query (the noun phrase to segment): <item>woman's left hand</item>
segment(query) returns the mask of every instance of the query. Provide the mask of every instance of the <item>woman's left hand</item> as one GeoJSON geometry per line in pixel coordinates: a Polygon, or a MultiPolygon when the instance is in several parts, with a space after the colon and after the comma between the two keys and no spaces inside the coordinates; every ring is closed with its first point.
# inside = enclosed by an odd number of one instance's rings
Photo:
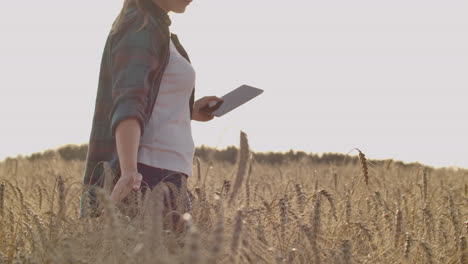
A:
{"type": "Polygon", "coordinates": [[[208,107],[209,103],[213,101],[220,102],[224,100],[215,96],[206,96],[202,98],[201,98],[194,102],[192,117],[192,121],[193,120],[204,122],[212,120],[215,116],[210,113],[202,110],[203,108],[208,107]]]}

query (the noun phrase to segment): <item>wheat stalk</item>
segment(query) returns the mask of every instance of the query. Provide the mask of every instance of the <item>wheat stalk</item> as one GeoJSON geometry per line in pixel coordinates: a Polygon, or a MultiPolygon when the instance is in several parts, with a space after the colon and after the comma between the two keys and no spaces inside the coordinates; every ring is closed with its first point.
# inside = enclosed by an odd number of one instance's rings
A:
{"type": "Polygon", "coordinates": [[[311,229],[312,236],[310,240],[313,253],[314,253],[314,263],[319,264],[321,263],[320,254],[317,243],[317,239],[320,232],[321,222],[321,209],[320,211],[321,205],[321,192],[317,193],[316,192],[315,202],[313,210],[312,224],[311,229]]]}
{"type": "Polygon", "coordinates": [[[36,188],[38,196],[38,202],[39,210],[43,209],[42,208],[42,203],[43,199],[42,190],[40,186],[37,186],[37,190],[36,188]]]}
{"type": "Polygon", "coordinates": [[[360,150],[356,148],[359,154],[358,154],[361,165],[361,168],[363,173],[365,184],[368,185],[369,183],[369,174],[368,170],[367,161],[365,154],[360,150]]]}
{"type": "Polygon", "coordinates": [[[427,242],[423,240],[419,241],[424,253],[425,253],[427,263],[431,264],[434,263],[433,260],[433,255],[432,250],[427,242]]]}
{"type": "Polygon", "coordinates": [[[197,178],[198,182],[201,182],[201,163],[199,157],[197,157],[195,158],[197,169],[197,178]]]}
{"type": "Polygon", "coordinates": [[[412,243],[410,235],[407,231],[405,234],[404,255],[404,258],[407,259],[410,257],[410,252],[412,243]]]}
{"type": "Polygon", "coordinates": [[[466,237],[462,236],[461,235],[459,244],[460,244],[459,248],[460,260],[460,264],[468,264],[468,255],[467,244],[466,237]]]}
{"type": "Polygon", "coordinates": [[[264,227],[259,220],[258,222],[255,229],[256,233],[256,238],[263,243],[263,244],[268,246],[269,244],[266,238],[265,233],[264,227]]]}
{"type": "Polygon", "coordinates": [[[344,240],[342,246],[343,264],[351,264],[351,248],[350,241],[348,240],[344,240]]]}
{"type": "Polygon", "coordinates": [[[4,215],[4,198],[5,186],[5,182],[2,182],[0,185],[0,216],[3,217],[4,215]]]}
{"type": "Polygon", "coordinates": [[[196,264],[198,263],[202,263],[201,261],[202,255],[201,257],[200,240],[200,234],[199,232],[191,220],[192,218],[190,214],[189,213],[185,213],[183,217],[186,222],[188,223],[189,229],[188,244],[187,251],[184,264],[185,263],[192,263],[196,264]]]}
{"type": "Polygon", "coordinates": [[[58,216],[62,218],[65,212],[65,184],[63,179],[61,176],[57,176],[57,182],[58,200],[58,216]]]}
{"type": "Polygon", "coordinates": [[[116,176],[114,172],[111,167],[109,162],[101,162],[102,166],[102,177],[104,177],[103,188],[109,196],[111,194],[115,183],[115,178],[116,176]]]}
{"type": "Polygon", "coordinates": [[[374,238],[373,234],[372,233],[364,224],[360,222],[355,222],[357,223],[354,223],[363,233],[364,234],[371,245],[372,249],[375,250],[376,248],[376,247],[373,242],[374,238]]]}
{"type": "Polygon", "coordinates": [[[438,228],[439,238],[439,242],[440,244],[444,244],[447,243],[448,238],[447,234],[445,230],[445,226],[446,224],[444,220],[442,219],[440,219],[438,228]]]}
{"type": "Polygon", "coordinates": [[[301,184],[296,184],[295,187],[296,195],[297,205],[300,213],[302,213],[304,211],[306,202],[306,197],[303,191],[302,186],[301,184]]]}
{"type": "Polygon", "coordinates": [[[423,172],[423,200],[426,201],[427,199],[428,184],[427,173],[427,169],[424,169],[423,172]]]}
{"type": "Polygon", "coordinates": [[[280,230],[281,234],[281,238],[284,244],[286,233],[286,225],[288,224],[287,211],[288,210],[286,201],[287,197],[285,196],[279,200],[280,214],[280,218],[281,226],[280,224],[281,229],[280,230]]]}
{"type": "Polygon", "coordinates": [[[395,231],[394,242],[395,248],[398,248],[400,244],[400,236],[402,232],[402,214],[401,210],[398,209],[396,212],[395,217],[395,231]]]}
{"type": "Polygon", "coordinates": [[[247,169],[247,165],[249,157],[249,152],[250,154],[249,147],[247,137],[247,135],[243,132],[241,132],[240,137],[240,142],[239,159],[237,173],[233,188],[228,204],[232,205],[232,203],[236,197],[241,186],[247,169]]]}
{"type": "Polygon", "coordinates": [[[240,242],[242,233],[243,225],[243,210],[239,209],[236,214],[236,216],[234,222],[234,228],[232,236],[231,244],[230,249],[230,261],[231,263],[235,263],[238,255],[240,242]]]}
{"type": "Polygon", "coordinates": [[[449,194],[448,196],[449,208],[448,207],[451,222],[454,228],[454,235],[455,239],[457,239],[460,233],[460,226],[458,218],[458,213],[455,204],[453,200],[452,195],[449,194]]]}
{"type": "Polygon", "coordinates": [[[213,264],[217,263],[222,250],[224,235],[223,237],[224,225],[224,207],[223,202],[221,196],[217,195],[215,196],[216,206],[217,218],[215,227],[213,231],[213,240],[211,249],[210,254],[211,252],[210,257],[208,263],[213,264]]]}
{"type": "Polygon", "coordinates": [[[335,192],[337,191],[338,187],[338,174],[335,172],[333,172],[333,183],[335,192]]]}
{"type": "Polygon", "coordinates": [[[352,209],[350,197],[350,194],[348,193],[345,198],[345,217],[346,223],[351,223],[352,213],[352,209]]]}
{"type": "Polygon", "coordinates": [[[330,205],[331,210],[333,218],[334,218],[336,222],[338,220],[337,218],[336,209],[333,196],[328,192],[325,190],[321,190],[320,193],[322,195],[326,198],[330,205]]]}
{"type": "Polygon", "coordinates": [[[43,249],[47,247],[48,246],[47,242],[48,240],[46,236],[46,232],[44,226],[44,225],[38,215],[32,213],[32,221],[38,232],[37,232],[40,239],[41,245],[43,249]]]}
{"type": "Polygon", "coordinates": [[[429,206],[430,205],[426,203],[424,206],[423,211],[424,221],[426,225],[426,234],[429,239],[431,239],[433,234],[435,233],[435,229],[434,218],[429,206]]]}
{"type": "Polygon", "coordinates": [[[24,209],[24,197],[23,193],[19,187],[17,186],[15,186],[17,197],[19,198],[19,203],[21,210],[24,209]]]}
{"type": "Polygon", "coordinates": [[[224,180],[221,192],[221,194],[228,195],[231,189],[231,182],[228,180],[224,180]]]}
{"type": "MultiPolygon", "coordinates": [[[[173,221],[172,213],[176,213],[178,212],[168,211],[168,209],[164,204],[165,198],[170,208],[171,201],[170,200],[170,191],[167,183],[162,183],[164,184],[159,184],[151,191],[150,196],[150,200],[148,204],[149,208],[145,208],[148,210],[148,213],[146,221],[151,221],[147,224],[150,226],[148,240],[147,244],[153,249],[161,250],[163,243],[162,235],[164,226],[164,222],[163,217],[165,216],[171,219],[170,227],[169,225],[170,230],[176,231],[173,221]]],[[[174,192],[175,200],[179,196],[174,192]]]]}
{"type": "Polygon", "coordinates": [[[104,241],[102,249],[103,251],[101,257],[103,262],[109,261],[105,259],[108,255],[113,263],[117,263],[117,254],[106,254],[106,252],[121,252],[121,248],[119,242],[120,240],[117,238],[118,228],[116,212],[115,213],[116,208],[112,204],[108,196],[108,193],[103,189],[98,189],[97,192],[98,199],[104,213],[104,219],[106,223],[104,231],[104,241]]]}
{"type": "Polygon", "coordinates": [[[297,252],[298,250],[295,248],[291,248],[288,253],[287,256],[287,261],[285,262],[290,263],[294,263],[294,261],[297,255],[298,255],[297,252]]]}
{"type": "Polygon", "coordinates": [[[250,155],[250,159],[248,173],[248,177],[247,177],[245,186],[246,188],[246,207],[249,208],[250,208],[250,191],[251,177],[253,164],[253,160],[252,155],[250,155]]]}

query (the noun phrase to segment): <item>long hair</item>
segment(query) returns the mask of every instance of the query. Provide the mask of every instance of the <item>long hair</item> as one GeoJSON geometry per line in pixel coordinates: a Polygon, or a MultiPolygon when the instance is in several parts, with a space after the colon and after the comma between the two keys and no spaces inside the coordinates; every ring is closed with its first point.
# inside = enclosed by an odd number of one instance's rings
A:
{"type": "Polygon", "coordinates": [[[141,26],[139,27],[138,31],[145,27],[148,23],[150,14],[146,7],[144,8],[154,0],[124,0],[123,6],[119,14],[113,24],[110,33],[112,35],[118,32],[120,29],[124,21],[126,11],[130,6],[135,5],[143,15],[143,22],[141,26]]]}

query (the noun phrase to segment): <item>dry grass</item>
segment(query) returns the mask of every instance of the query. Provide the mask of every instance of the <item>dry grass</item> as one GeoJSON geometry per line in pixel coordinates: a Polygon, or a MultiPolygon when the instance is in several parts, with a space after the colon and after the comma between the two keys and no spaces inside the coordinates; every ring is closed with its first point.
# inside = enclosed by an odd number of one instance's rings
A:
{"type": "Polygon", "coordinates": [[[224,163],[207,163],[197,160],[194,175],[188,182],[188,187],[197,195],[191,215],[183,215],[185,223],[180,232],[174,232],[165,225],[173,217],[163,217],[162,199],[170,186],[161,186],[142,199],[136,194],[139,211],[132,217],[125,216],[108,202],[106,191],[99,192],[106,213],[102,218],[79,219],[79,198],[81,191],[81,176],[84,166],[82,162],[66,162],[58,158],[33,161],[23,159],[0,163],[0,263],[458,263],[467,264],[467,235],[468,205],[466,171],[406,168],[390,163],[381,167],[373,165],[359,150],[360,166],[334,164],[327,166],[296,162],[278,167],[256,163],[253,170],[246,136],[243,134],[240,162],[235,166],[224,163]]]}

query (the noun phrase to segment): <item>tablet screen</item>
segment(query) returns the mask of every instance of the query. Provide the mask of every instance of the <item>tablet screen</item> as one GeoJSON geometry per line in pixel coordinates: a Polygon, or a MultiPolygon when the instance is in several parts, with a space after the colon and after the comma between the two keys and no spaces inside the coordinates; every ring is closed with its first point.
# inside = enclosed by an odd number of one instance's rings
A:
{"type": "Polygon", "coordinates": [[[224,100],[217,110],[212,113],[214,116],[220,117],[252,99],[257,96],[261,94],[263,90],[253,87],[247,85],[243,85],[221,97],[224,100]]]}

